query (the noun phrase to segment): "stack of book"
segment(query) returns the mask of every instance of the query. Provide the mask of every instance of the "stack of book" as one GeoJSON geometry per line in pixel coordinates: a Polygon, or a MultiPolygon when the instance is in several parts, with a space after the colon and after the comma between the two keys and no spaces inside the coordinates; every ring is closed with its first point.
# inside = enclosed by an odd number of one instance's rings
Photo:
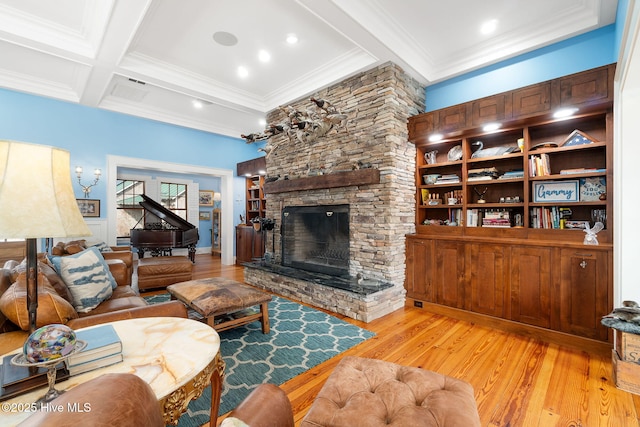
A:
{"type": "Polygon", "coordinates": [[[496,179],[498,176],[498,170],[494,167],[490,167],[492,168],[470,169],[468,172],[468,181],[479,181],[496,179]]]}
{"type": "Polygon", "coordinates": [[[435,183],[438,184],[443,184],[458,183],[460,182],[460,178],[458,175],[454,174],[446,174],[439,177],[438,177],[435,183]]]}
{"type": "MultiPolygon", "coordinates": [[[[44,367],[34,368],[12,365],[11,360],[16,354],[11,354],[3,357],[0,367],[0,402],[28,392],[37,388],[44,387],[48,384],[47,375],[47,368],[44,367]]],[[[69,372],[63,363],[57,366],[56,382],[64,381],[70,377],[69,372]]]]}
{"type": "Polygon", "coordinates": [[[511,226],[510,214],[509,211],[503,211],[489,211],[485,212],[482,218],[482,227],[505,228],[510,228],[511,226]]]}
{"type": "Polygon", "coordinates": [[[497,179],[514,179],[523,178],[524,176],[524,171],[521,169],[517,170],[514,170],[505,172],[497,179]]]}
{"type": "Polygon", "coordinates": [[[77,339],[85,341],[87,344],[84,350],[69,357],[65,362],[70,375],[76,375],[96,369],[108,366],[123,361],[122,344],[120,339],[112,325],[105,324],[90,329],[82,330],[76,332],[77,339]]]}

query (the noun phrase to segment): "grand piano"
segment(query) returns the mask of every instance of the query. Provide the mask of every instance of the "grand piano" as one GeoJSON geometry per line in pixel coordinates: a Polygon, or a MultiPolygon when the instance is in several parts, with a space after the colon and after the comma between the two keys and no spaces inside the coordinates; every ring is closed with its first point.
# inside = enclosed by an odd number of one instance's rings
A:
{"type": "Polygon", "coordinates": [[[167,255],[171,255],[172,248],[188,248],[189,259],[195,263],[195,247],[199,239],[198,229],[192,224],[178,216],[152,199],[143,194],[143,201],[139,202],[141,206],[159,219],[160,223],[155,223],[145,220],[145,228],[141,229],[134,228],[130,230],[131,246],[137,249],[139,257],[143,259],[145,251],[149,251],[152,256],[167,255]]]}

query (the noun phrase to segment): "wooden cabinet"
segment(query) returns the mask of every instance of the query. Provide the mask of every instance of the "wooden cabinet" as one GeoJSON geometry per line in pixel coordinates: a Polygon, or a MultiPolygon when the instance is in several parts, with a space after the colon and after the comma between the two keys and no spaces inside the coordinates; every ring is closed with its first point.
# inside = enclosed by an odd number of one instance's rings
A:
{"type": "Polygon", "coordinates": [[[457,308],[464,308],[464,296],[465,252],[465,247],[463,242],[437,240],[435,243],[436,259],[434,283],[435,291],[435,299],[436,303],[457,308]]]}
{"type": "Polygon", "coordinates": [[[611,312],[612,298],[611,291],[609,257],[608,252],[581,248],[579,249],[562,249],[561,254],[560,293],[559,303],[560,327],[562,331],[595,339],[608,340],[609,329],[602,325],[600,321],[603,315],[611,312]]]}
{"type": "Polygon", "coordinates": [[[552,277],[552,249],[526,246],[516,246],[511,248],[510,284],[511,304],[511,319],[522,323],[547,328],[551,328],[551,303],[553,278],[552,277]]]}
{"type": "Polygon", "coordinates": [[[255,231],[254,226],[241,225],[236,226],[236,263],[239,264],[245,262],[251,262],[253,259],[262,257],[263,253],[263,248],[262,233],[255,231]]]}
{"type": "Polygon", "coordinates": [[[433,273],[435,269],[434,248],[434,241],[430,239],[410,239],[407,244],[407,255],[406,285],[407,293],[413,298],[428,302],[435,302],[433,290],[433,273]]]}
{"type": "Polygon", "coordinates": [[[612,339],[598,320],[612,310],[613,184],[613,82],[614,64],[409,118],[409,140],[416,144],[416,235],[407,239],[407,297],[533,326],[603,341],[612,339]],[[583,245],[585,226],[593,227],[598,220],[606,227],[597,234],[598,247],[583,245]],[[560,118],[552,117],[559,107],[573,107],[573,116],[560,118]],[[497,129],[483,129],[483,124],[499,121],[497,129]],[[442,140],[428,140],[435,133],[443,133],[442,140]]]}
{"type": "Polygon", "coordinates": [[[509,255],[508,247],[504,245],[483,243],[472,243],[467,245],[468,249],[468,259],[465,270],[468,278],[467,295],[468,309],[474,312],[499,317],[505,317],[505,302],[508,279],[507,275],[509,255]]]}

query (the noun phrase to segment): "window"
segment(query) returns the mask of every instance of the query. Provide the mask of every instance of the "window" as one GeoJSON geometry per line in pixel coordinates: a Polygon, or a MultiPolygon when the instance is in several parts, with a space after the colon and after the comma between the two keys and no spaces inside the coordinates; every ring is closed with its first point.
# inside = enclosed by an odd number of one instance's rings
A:
{"type": "Polygon", "coordinates": [[[138,203],[143,200],[141,196],[145,190],[144,181],[121,179],[117,179],[116,195],[117,211],[116,228],[117,237],[130,237],[130,230],[136,226],[143,219],[145,210],[138,203]]]}
{"type": "Polygon", "coordinates": [[[160,202],[162,206],[170,210],[178,216],[187,221],[187,185],[174,183],[161,182],[160,191],[160,202]]]}

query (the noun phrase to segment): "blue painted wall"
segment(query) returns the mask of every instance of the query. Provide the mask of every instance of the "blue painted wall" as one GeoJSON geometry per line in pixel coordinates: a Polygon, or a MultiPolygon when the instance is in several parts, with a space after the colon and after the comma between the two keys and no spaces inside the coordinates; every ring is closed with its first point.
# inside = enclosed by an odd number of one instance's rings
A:
{"type": "MultiPolygon", "coordinates": [[[[54,146],[69,150],[71,158],[71,169],[80,164],[85,170],[84,184],[91,181],[93,168],[106,169],[106,155],[114,155],[233,170],[235,175],[236,163],[260,156],[255,145],[249,145],[239,138],[233,138],[108,111],[8,90],[0,89],[0,138],[54,146]]],[[[245,188],[245,178],[239,177],[234,180],[234,221],[239,223],[239,216],[244,213],[244,201],[237,198],[244,198],[245,188]]],[[[100,183],[91,190],[91,198],[101,199],[103,206],[106,206],[106,187],[100,183]]],[[[194,176],[183,177],[201,183],[201,188],[210,189],[205,177],[194,176]]],[[[201,233],[205,238],[211,226],[207,224],[202,224],[201,233]]],[[[210,237],[199,241],[198,246],[210,246],[210,237]]],[[[84,197],[79,187],[75,184],[76,197],[84,197]]],[[[100,216],[107,217],[103,209],[100,216]]]]}
{"type": "Polygon", "coordinates": [[[616,62],[619,42],[618,24],[613,24],[541,49],[506,60],[470,73],[426,87],[426,102],[425,111],[432,111],[510,90],[616,62]]]}

